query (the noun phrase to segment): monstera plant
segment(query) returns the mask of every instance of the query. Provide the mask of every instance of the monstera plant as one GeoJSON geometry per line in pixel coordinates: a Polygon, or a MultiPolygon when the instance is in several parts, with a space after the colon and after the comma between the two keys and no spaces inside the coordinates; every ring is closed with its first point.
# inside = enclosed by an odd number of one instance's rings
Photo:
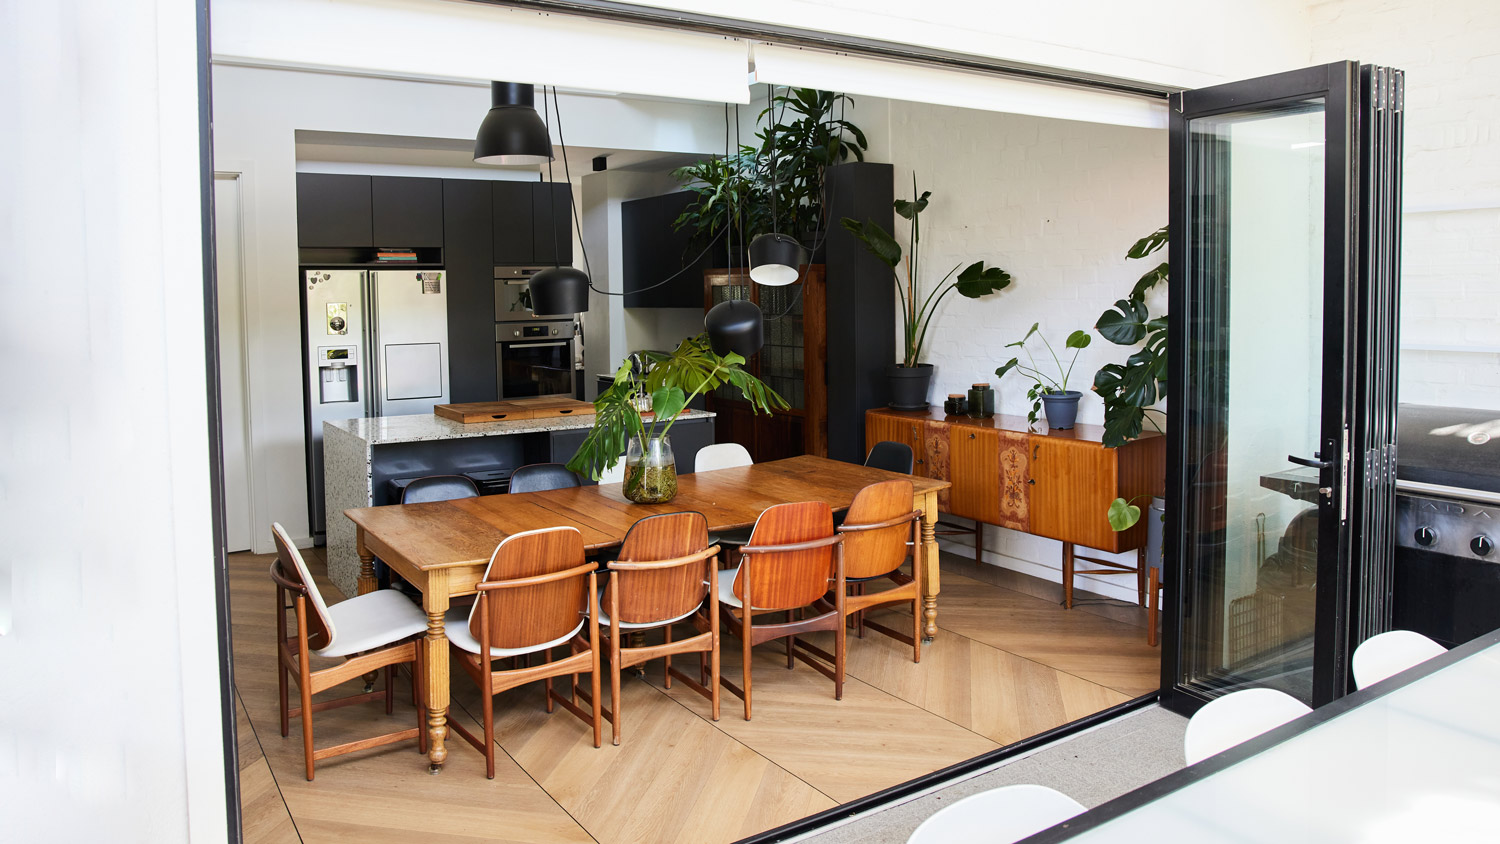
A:
{"type": "MultiPolygon", "coordinates": [[[[1105,339],[1117,345],[1138,348],[1122,363],[1110,363],[1100,368],[1095,375],[1094,389],[1104,401],[1105,419],[1103,442],[1106,447],[1116,447],[1140,436],[1145,423],[1162,432],[1164,427],[1155,417],[1165,418],[1165,413],[1153,406],[1166,396],[1168,372],[1168,319],[1166,314],[1152,317],[1145,299],[1150,290],[1168,281],[1169,263],[1164,261],[1140,277],[1126,298],[1119,300],[1099,317],[1095,327],[1105,339]]],[[[1111,526],[1118,531],[1133,527],[1140,519],[1140,507],[1134,501],[1121,498],[1111,504],[1108,515],[1111,526]]],[[[1126,254],[1129,259],[1143,259],[1165,247],[1168,241],[1168,229],[1164,226],[1135,243],[1126,254]]]]}

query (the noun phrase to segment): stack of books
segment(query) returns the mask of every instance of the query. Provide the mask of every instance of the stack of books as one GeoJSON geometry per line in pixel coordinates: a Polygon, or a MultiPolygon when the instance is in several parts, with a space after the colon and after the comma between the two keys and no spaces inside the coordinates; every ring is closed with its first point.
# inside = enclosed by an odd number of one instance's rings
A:
{"type": "Polygon", "coordinates": [[[411,249],[382,248],[377,250],[376,261],[411,262],[417,261],[417,254],[411,249]]]}

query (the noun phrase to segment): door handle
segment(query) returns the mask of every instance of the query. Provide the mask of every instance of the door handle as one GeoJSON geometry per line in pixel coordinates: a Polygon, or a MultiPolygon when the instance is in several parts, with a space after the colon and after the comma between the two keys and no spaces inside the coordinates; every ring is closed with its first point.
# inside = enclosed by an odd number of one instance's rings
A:
{"type": "Polygon", "coordinates": [[[1292,463],[1321,470],[1333,467],[1333,461],[1314,459],[1319,456],[1316,452],[1313,458],[1306,458],[1289,455],[1287,459],[1292,463]]]}

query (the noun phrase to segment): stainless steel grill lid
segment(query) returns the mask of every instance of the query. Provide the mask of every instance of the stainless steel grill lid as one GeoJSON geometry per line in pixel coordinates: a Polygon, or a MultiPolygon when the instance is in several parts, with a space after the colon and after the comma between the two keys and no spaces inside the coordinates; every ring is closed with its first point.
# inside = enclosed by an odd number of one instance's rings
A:
{"type": "Polygon", "coordinates": [[[1402,403],[1398,411],[1398,479],[1440,486],[1500,493],[1500,411],[1408,404],[1402,403]]]}

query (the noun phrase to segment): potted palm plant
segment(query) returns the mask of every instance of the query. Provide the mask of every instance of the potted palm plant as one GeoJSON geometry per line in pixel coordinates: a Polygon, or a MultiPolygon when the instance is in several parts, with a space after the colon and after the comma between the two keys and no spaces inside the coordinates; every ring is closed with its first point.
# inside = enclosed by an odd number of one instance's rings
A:
{"type": "Polygon", "coordinates": [[[892,407],[903,409],[922,409],[927,407],[927,395],[933,371],[933,365],[921,362],[929,329],[939,304],[954,291],[967,298],[974,299],[1000,292],[1012,282],[1012,275],[997,266],[986,267],[984,261],[977,261],[966,267],[958,263],[924,293],[921,283],[921,237],[920,214],[928,207],[931,191],[918,192],[913,175],[913,200],[895,200],[894,211],[910,223],[909,252],[904,255],[901,245],[878,224],[843,217],[841,225],[857,238],[867,250],[890,267],[901,306],[904,352],[902,361],[888,368],[892,407]]]}
{"type": "Polygon", "coordinates": [[[789,407],[786,401],[743,368],[744,358],[732,352],[722,356],[713,353],[705,333],[685,339],[671,354],[646,351],[630,355],[617,370],[614,383],[597,397],[595,423],[567,465],[570,470],[597,480],[603,470],[625,459],[623,494],[636,503],[659,503],[671,500],[677,493],[675,461],[668,438],[672,426],[694,397],[727,384],[738,389],[756,414],[789,407]],[[647,421],[642,411],[649,400],[651,418],[647,421]]]}

